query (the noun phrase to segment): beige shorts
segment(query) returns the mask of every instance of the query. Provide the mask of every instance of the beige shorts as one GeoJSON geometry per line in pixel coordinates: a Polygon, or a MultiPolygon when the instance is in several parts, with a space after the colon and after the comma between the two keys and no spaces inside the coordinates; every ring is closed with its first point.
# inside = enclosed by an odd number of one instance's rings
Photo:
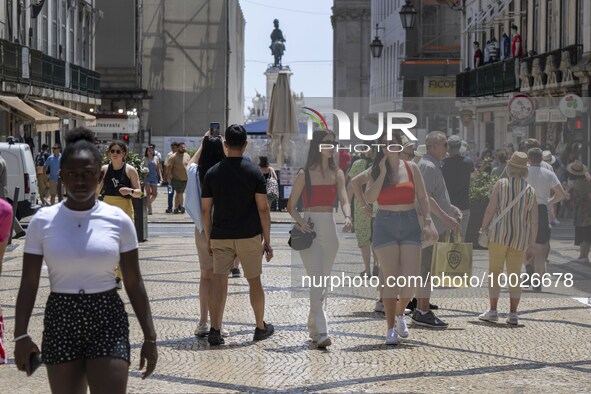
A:
{"type": "Polygon", "coordinates": [[[197,250],[199,261],[200,268],[203,272],[203,270],[212,270],[214,266],[213,263],[213,257],[209,255],[208,245],[206,237],[204,231],[199,232],[196,227],[195,232],[195,242],[197,250]]]}
{"type": "Polygon", "coordinates": [[[239,239],[211,239],[211,247],[213,251],[213,258],[214,274],[228,274],[233,267],[235,258],[238,257],[241,263],[244,273],[244,277],[248,279],[254,278],[262,274],[262,260],[263,254],[262,237],[260,234],[251,238],[239,239]]]}
{"type": "Polygon", "coordinates": [[[56,196],[58,193],[57,187],[58,181],[50,180],[48,181],[49,185],[49,190],[50,196],[56,196]]]}

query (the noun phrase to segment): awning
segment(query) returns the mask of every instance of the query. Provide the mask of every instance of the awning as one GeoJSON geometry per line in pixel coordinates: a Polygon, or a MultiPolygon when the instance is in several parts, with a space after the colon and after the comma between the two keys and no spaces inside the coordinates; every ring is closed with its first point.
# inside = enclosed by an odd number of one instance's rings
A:
{"type": "Polygon", "coordinates": [[[416,78],[428,76],[430,77],[435,76],[453,76],[455,77],[459,72],[460,61],[455,59],[439,59],[427,60],[418,59],[414,60],[405,60],[401,62],[401,76],[405,77],[416,78]]]}
{"type": "Polygon", "coordinates": [[[34,124],[36,129],[39,132],[60,130],[59,117],[47,116],[40,113],[17,97],[13,96],[6,96],[0,95],[0,102],[5,104],[17,111],[19,116],[34,124]]]}
{"type": "Polygon", "coordinates": [[[92,115],[69,108],[55,103],[40,99],[34,99],[33,101],[42,105],[49,108],[50,110],[58,112],[62,114],[66,117],[76,119],[82,121],[84,126],[88,127],[93,126],[96,122],[96,117],[92,115]]]}

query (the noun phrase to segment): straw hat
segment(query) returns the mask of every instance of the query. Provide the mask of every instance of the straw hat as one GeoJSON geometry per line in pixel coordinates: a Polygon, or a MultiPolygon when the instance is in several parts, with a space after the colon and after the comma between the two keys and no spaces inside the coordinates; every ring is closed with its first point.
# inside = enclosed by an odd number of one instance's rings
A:
{"type": "Polygon", "coordinates": [[[544,161],[552,165],[556,162],[556,159],[554,155],[552,155],[551,151],[547,150],[544,150],[542,156],[544,161]]]}
{"type": "Polygon", "coordinates": [[[587,172],[587,168],[581,161],[577,160],[575,160],[575,161],[567,166],[567,170],[570,174],[575,175],[583,175],[587,172]]]}
{"type": "Polygon", "coordinates": [[[507,164],[517,168],[527,168],[528,161],[528,157],[526,153],[518,151],[519,152],[514,152],[507,164]]]}
{"type": "Polygon", "coordinates": [[[403,148],[405,148],[409,146],[413,146],[413,148],[415,144],[414,141],[410,140],[406,135],[402,135],[401,138],[403,148]]]}
{"type": "Polygon", "coordinates": [[[427,149],[425,144],[420,144],[415,151],[415,156],[419,157],[423,157],[426,153],[427,155],[427,149]]]}

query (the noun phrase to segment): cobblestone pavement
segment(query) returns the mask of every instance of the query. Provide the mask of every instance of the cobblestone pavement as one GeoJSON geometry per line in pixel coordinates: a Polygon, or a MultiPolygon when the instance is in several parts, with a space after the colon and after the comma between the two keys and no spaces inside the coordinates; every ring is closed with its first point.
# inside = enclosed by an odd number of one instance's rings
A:
{"type": "MultiPolygon", "coordinates": [[[[462,296],[462,290],[440,290],[434,292],[433,301],[441,306],[438,315],[450,323],[449,330],[439,331],[410,327],[410,337],[394,348],[384,345],[385,318],[373,311],[376,294],[374,290],[335,289],[327,300],[334,346],[325,351],[315,349],[307,338],[306,325],[308,308],[306,296],[292,289],[298,259],[293,259],[284,235],[273,238],[276,257],[264,266],[263,280],[267,296],[266,320],[275,324],[276,334],[268,340],[253,344],[253,315],[249,306],[247,281],[243,278],[231,279],[224,325],[232,332],[225,345],[211,350],[206,342],[193,336],[197,318],[199,270],[192,237],[154,236],[140,246],[141,264],[159,338],[159,362],[156,372],[150,379],[142,381],[137,370],[142,335],[125,293],[121,292],[131,317],[132,365],[129,384],[129,393],[262,392],[286,391],[355,392],[464,392],[468,391],[553,392],[586,392],[591,386],[591,311],[587,305],[567,296],[548,297],[562,290],[547,289],[540,295],[526,291],[520,307],[520,323],[517,327],[479,322],[476,316],[487,308],[486,290],[462,296]]],[[[4,308],[7,337],[12,338],[15,301],[19,283],[23,240],[17,240],[7,253],[0,285],[0,302],[4,308]]],[[[49,391],[45,369],[41,367],[33,377],[27,378],[12,365],[0,366],[0,382],[4,391],[12,393],[45,393],[49,391]]],[[[567,262],[578,254],[571,241],[554,240],[548,272],[567,270],[589,273],[591,267],[567,262]]],[[[343,235],[334,272],[354,275],[362,270],[361,258],[352,235],[343,235]]],[[[47,273],[43,271],[41,284],[29,331],[38,344],[41,338],[43,307],[49,291],[47,273]]],[[[474,251],[474,273],[484,272],[487,257],[486,251],[474,251]]],[[[505,291],[499,304],[499,311],[503,316],[509,308],[505,291]]],[[[8,342],[8,352],[12,356],[12,343],[8,342]]],[[[284,219],[274,213],[274,220],[284,219]]]]}

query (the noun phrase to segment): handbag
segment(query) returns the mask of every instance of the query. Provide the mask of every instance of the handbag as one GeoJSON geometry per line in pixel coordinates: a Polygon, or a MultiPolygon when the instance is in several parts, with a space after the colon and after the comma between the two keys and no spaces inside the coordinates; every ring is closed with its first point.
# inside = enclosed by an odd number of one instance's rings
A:
{"type": "Polygon", "coordinates": [[[450,238],[450,232],[446,230],[444,241],[435,243],[432,256],[431,266],[431,275],[441,277],[440,285],[446,287],[468,287],[469,283],[469,279],[472,274],[472,243],[463,243],[459,232],[454,232],[454,237],[452,241],[450,238]]]}
{"type": "MultiPolygon", "coordinates": [[[[313,241],[316,237],[316,232],[304,232],[300,230],[297,224],[295,224],[290,232],[290,237],[288,241],[288,245],[294,250],[298,251],[307,249],[312,245],[313,241]]],[[[311,183],[309,171],[305,169],[304,171],[305,175],[305,184],[306,194],[309,202],[311,198],[311,183]]],[[[312,223],[310,218],[308,218],[308,223],[311,228],[315,225],[312,223]]]]}
{"type": "Polygon", "coordinates": [[[490,231],[510,210],[524,195],[527,190],[532,186],[528,185],[505,207],[501,213],[492,220],[487,229],[483,229],[483,231],[479,232],[478,241],[479,245],[484,248],[488,248],[489,241],[489,235],[490,231]]]}
{"type": "Polygon", "coordinates": [[[279,191],[278,182],[273,176],[268,176],[270,177],[266,180],[266,184],[267,196],[270,200],[274,200],[278,199],[279,195],[279,191]]]}

